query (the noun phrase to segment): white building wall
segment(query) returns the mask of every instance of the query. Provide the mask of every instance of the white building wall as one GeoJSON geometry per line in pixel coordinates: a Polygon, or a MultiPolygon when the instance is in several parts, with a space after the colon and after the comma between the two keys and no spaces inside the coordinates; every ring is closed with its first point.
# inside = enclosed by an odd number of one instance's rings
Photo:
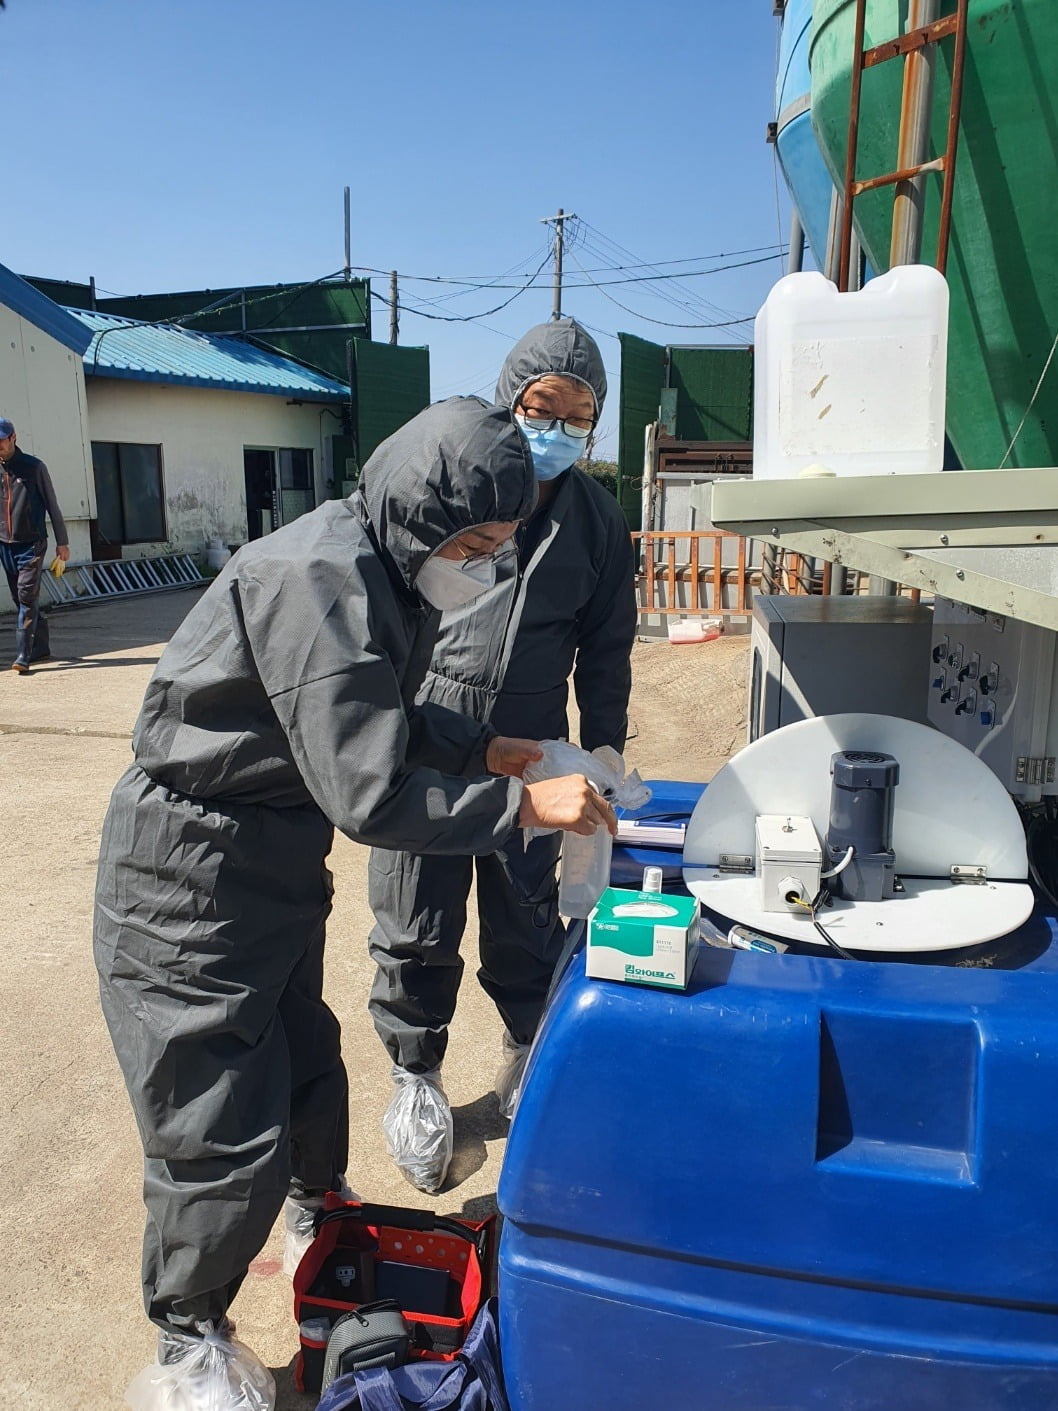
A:
{"type": "Polygon", "coordinates": [[[170,550],[200,554],[212,537],[231,544],[246,543],[247,537],[243,449],[292,448],[312,450],[317,504],[325,498],[324,447],[327,438],[341,429],[333,412],[320,403],[291,404],[286,397],[218,389],[189,388],[150,382],[92,377],[87,382],[89,440],[162,445],[162,468],[168,543],[124,546],[123,558],[152,555],[170,550]]]}
{"type": "MultiPolygon", "coordinates": [[[[14,421],[19,447],[46,462],[70,536],[72,559],[90,558],[89,520],[95,515],[95,506],[82,357],[6,306],[0,303],[0,414],[14,421]]],[[[0,609],[11,605],[0,574],[0,609]]],[[[55,544],[49,528],[49,542],[55,544]]]]}

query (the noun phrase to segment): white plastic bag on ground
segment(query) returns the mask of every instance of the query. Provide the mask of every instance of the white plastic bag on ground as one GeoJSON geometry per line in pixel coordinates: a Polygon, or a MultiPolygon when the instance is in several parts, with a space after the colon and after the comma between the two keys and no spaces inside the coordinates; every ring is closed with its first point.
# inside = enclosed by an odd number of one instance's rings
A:
{"type": "MultiPolygon", "coordinates": [[[[285,1234],[282,1267],[284,1273],[292,1278],[314,1236],[314,1221],[317,1214],[324,1206],[324,1197],[310,1197],[300,1200],[287,1196],[283,1209],[285,1234]]],[[[349,1188],[343,1175],[339,1178],[340,1184],[337,1194],[344,1200],[357,1200],[358,1196],[349,1188]]]]}
{"type": "Polygon", "coordinates": [[[495,1080],[495,1091],[498,1099],[501,1115],[508,1119],[512,1119],[520,1096],[523,1074],[531,1047],[529,1043],[523,1044],[517,1043],[506,1029],[502,1039],[503,1059],[495,1080]]]}
{"type": "Polygon", "coordinates": [[[233,1337],[230,1324],[222,1332],[208,1331],[202,1336],[170,1331],[162,1334],[166,1362],[149,1366],[136,1376],[126,1392],[126,1402],[133,1411],[275,1411],[276,1389],[272,1375],[251,1350],[233,1337]]]}
{"type": "Polygon", "coordinates": [[[454,1150],[454,1131],[451,1110],[441,1082],[439,1068],[425,1074],[412,1074],[394,1064],[392,1074],[395,1090],[382,1122],[390,1155],[407,1180],[419,1190],[434,1194],[443,1185],[454,1150]]]}

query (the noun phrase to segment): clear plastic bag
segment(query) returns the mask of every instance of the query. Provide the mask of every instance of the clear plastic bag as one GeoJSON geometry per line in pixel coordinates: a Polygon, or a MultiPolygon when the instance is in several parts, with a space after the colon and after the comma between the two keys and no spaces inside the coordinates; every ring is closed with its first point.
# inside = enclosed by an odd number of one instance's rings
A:
{"type": "Polygon", "coordinates": [[[126,1402],[133,1411],[274,1411],[276,1396],[275,1383],[271,1373],[251,1350],[233,1337],[234,1328],[228,1323],[219,1333],[209,1323],[201,1336],[171,1330],[161,1334],[159,1353],[165,1360],[147,1367],[136,1376],[126,1392],[126,1402]]]}
{"type": "Polygon", "coordinates": [[[512,1118],[520,1097],[523,1074],[532,1044],[520,1044],[513,1039],[509,1032],[505,1030],[502,1042],[504,1058],[497,1074],[494,1087],[498,1099],[501,1115],[508,1119],[512,1118]]]}
{"type": "MultiPolygon", "coordinates": [[[[542,758],[526,767],[523,778],[530,783],[571,774],[583,774],[602,796],[615,805],[630,810],[641,808],[651,799],[652,793],[635,770],[626,775],[623,757],[610,747],[599,747],[590,754],[564,741],[541,741],[542,758]]],[[[559,899],[559,911],[569,918],[587,918],[608,883],[613,839],[602,826],[591,837],[567,831],[563,839],[559,899]]],[[[526,841],[540,832],[549,830],[525,830],[526,841]]]]}
{"type": "MultiPolygon", "coordinates": [[[[313,1239],[315,1217],[324,1205],[324,1196],[297,1199],[287,1196],[283,1209],[285,1235],[282,1265],[283,1272],[292,1278],[313,1239]]],[[[340,1184],[337,1192],[343,1200],[357,1200],[358,1196],[349,1188],[343,1175],[339,1179],[340,1184]]]]}
{"type": "MultiPolygon", "coordinates": [[[[590,753],[562,740],[539,741],[543,758],[527,765],[522,776],[525,782],[533,783],[574,774],[584,775],[601,795],[617,806],[631,811],[644,806],[652,796],[652,791],[644,784],[636,770],[627,773],[623,757],[610,747],[602,746],[590,753]]],[[[526,842],[539,835],[556,830],[548,829],[527,829],[524,834],[526,842]]]]}
{"type": "Polygon", "coordinates": [[[454,1131],[451,1110],[441,1082],[439,1068],[425,1074],[412,1074],[394,1064],[392,1072],[395,1091],[382,1121],[390,1155],[407,1180],[419,1190],[435,1194],[443,1185],[454,1150],[454,1131]]]}

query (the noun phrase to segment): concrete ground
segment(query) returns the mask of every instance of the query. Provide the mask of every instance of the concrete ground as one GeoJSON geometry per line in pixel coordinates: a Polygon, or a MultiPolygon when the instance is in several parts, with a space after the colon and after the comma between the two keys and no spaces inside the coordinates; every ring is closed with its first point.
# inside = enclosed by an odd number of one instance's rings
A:
{"type": "MultiPolygon", "coordinates": [[[[0,1404],[26,1411],[72,1406],[81,1411],[118,1411],[131,1377],[154,1356],[154,1333],[142,1314],[138,1277],[141,1230],[140,1151],[132,1116],[99,1010],[91,949],[91,909],[100,828],[111,787],[130,759],[129,736],[147,680],[164,644],[194,600],[192,592],[76,608],[52,617],[52,643],[59,656],[24,679],[0,670],[0,817],[3,834],[0,994],[5,1018],[0,1043],[0,1404]]],[[[499,1056],[500,1021],[473,979],[474,935],[465,941],[468,968],[444,1073],[455,1116],[456,1152],[447,1189],[432,1201],[405,1184],[388,1159],[379,1122],[390,1093],[388,1061],[365,1014],[370,975],[365,940],[372,922],[366,904],[366,850],[339,836],[331,860],[337,892],[329,933],[327,997],[342,1021],[351,1092],[351,1185],[367,1198],[477,1215],[492,1209],[507,1130],[490,1087],[499,1056]]],[[[707,780],[744,738],[748,638],[742,636],[699,645],[637,644],[628,760],[646,777],[707,780]]],[[[307,1411],[313,1402],[292,1389],[296,1340],[289,1280],[280,1273],[281,1238],[277,1228],[232,1309],[241,1335],[276,1373],[279,1411],[307,1411]]],[[[12,619],[1,618],[0,664],[11,649],[12,619]]]]}

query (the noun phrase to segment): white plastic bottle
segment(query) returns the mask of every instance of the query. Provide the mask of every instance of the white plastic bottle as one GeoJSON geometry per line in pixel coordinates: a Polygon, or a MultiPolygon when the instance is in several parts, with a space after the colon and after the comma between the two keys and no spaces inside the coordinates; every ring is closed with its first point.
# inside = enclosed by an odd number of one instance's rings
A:
{"type": "Polygon", "coordinates": [[[566,831],[563,839],[559,895],[559,912],[570,919],[587,919],[609,882],[612,853],[612,837],[607,828],[601,824],[592,835],[588,836],[566,831]]]}
{"type": "Polygon", "coordinates": [[[652,865],[644,868],[641,891],[646,892],[659,893],[663,892],[663,870],[661,866],[652,865]]]}

